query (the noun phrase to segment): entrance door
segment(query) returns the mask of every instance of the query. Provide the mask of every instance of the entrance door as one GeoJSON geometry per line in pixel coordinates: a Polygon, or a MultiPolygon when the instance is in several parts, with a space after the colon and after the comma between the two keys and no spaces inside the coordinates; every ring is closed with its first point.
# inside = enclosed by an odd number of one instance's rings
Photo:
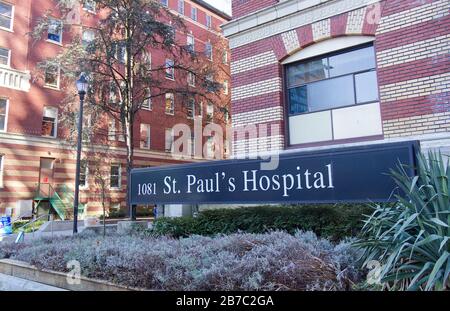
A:
{"type": "Polygon", "coordinates": [[[39,184],[41,195],[44,197],[50,197],[51,195],[51,187],[49,187],[53,184],[54,168],[54,160],[56,159],[48,158],[41,158],[40,161],[40,169],[39,184]]]}

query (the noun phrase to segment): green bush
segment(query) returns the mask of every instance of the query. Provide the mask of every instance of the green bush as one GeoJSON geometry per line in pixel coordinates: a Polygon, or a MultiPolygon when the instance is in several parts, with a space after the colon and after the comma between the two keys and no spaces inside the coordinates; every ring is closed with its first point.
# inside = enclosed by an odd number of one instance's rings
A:
{"type": "Polygon", "coordinates": [[[442,154],[429,153],[428,160],[422,155],[418,156],[417,176],[410,178],[401,165],[396,171],[392,171],[392,175],[397,185],[404,193],[403,197],[397,196],[398,200],[397,204],[389,206],[381,205],[374,206],[373,214],[368,218],[362,232],[362,239],[357,243],[364,251],[364,266],[369,268],[378,267],[371,284],[380,284],[384,289],[433,290],[449,290],[450,260],[450,226],[450,203],[449,199],[450,187],[450,165],[448,159],[444,160],[442,154]]]}
{"type": "Polygon", "coordinates": [[[210,235],[235,233],[241,231],[249,233],[263,233],[275,230],[282,230],[293,234],[296,230],[311,231],[322,237],[326,237],[335,241],[350,236],[354,236],[361,230],[363,214],[370,211],[369,207],[364,205],[340,205],[271,206],[244,207],[235,209],[219,209],[202,211],[197,218],[188,217],[176,218],[160,218],[155,221],[152,232],[161,235],[170,235],[176,237],[186,237],[192,235],[210,235]]]}

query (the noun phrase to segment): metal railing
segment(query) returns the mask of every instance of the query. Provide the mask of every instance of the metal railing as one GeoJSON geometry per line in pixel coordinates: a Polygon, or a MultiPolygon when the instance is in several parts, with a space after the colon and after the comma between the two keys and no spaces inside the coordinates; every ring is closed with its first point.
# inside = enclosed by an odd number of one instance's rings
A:
{"type": "MultiPolygon", "coordinates": [[[[19,228],[18,229],[19,233],[17,237],[16,238],[15,243],[19,243],[24,242],[25,238],[25,229],[35,223],[41,219],[46,218],[47,218],[50,223],[51,235],[52,238],[53,236],[53,215],[49,214],[50,215],[43,215],[36,218],[27,223],[19,228]]],[[[35,236],[35,232],[38,230],[33,230],[32,233],[34,239],[35,236]]]]}

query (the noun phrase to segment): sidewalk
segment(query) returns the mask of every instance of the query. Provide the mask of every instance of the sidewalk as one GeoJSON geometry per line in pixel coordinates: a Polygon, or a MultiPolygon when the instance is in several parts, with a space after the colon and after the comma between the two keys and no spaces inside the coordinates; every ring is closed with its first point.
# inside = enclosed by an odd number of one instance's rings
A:
{"type": "Polygon", "coordinates": [[[60,288],[54,287],[39,283],[19,278],[3,274],[0,274],[0,291],[67,291],[60,288]]]}

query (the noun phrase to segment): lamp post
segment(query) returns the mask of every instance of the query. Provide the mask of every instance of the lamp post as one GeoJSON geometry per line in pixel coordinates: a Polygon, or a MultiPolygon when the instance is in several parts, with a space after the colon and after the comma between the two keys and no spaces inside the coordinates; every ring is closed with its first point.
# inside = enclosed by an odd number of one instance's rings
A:
{"type": "Polygon", "coordinates": [[[88,82],[84,73],[81,73],[80,78],[76,81],[76,85],[78,92],[80,100],[79,114],[78,125],[77,153],[76,166],[75,187],[74,202],[74,209],[73,213],[74,215],[73,232],[75,235],[78,231],[78,217],[79,195],[80,174],[81,164],[81,160],[82,138],[83,116],[83,109],[84,99],[87,92],[88,86],[88,82]]]}

